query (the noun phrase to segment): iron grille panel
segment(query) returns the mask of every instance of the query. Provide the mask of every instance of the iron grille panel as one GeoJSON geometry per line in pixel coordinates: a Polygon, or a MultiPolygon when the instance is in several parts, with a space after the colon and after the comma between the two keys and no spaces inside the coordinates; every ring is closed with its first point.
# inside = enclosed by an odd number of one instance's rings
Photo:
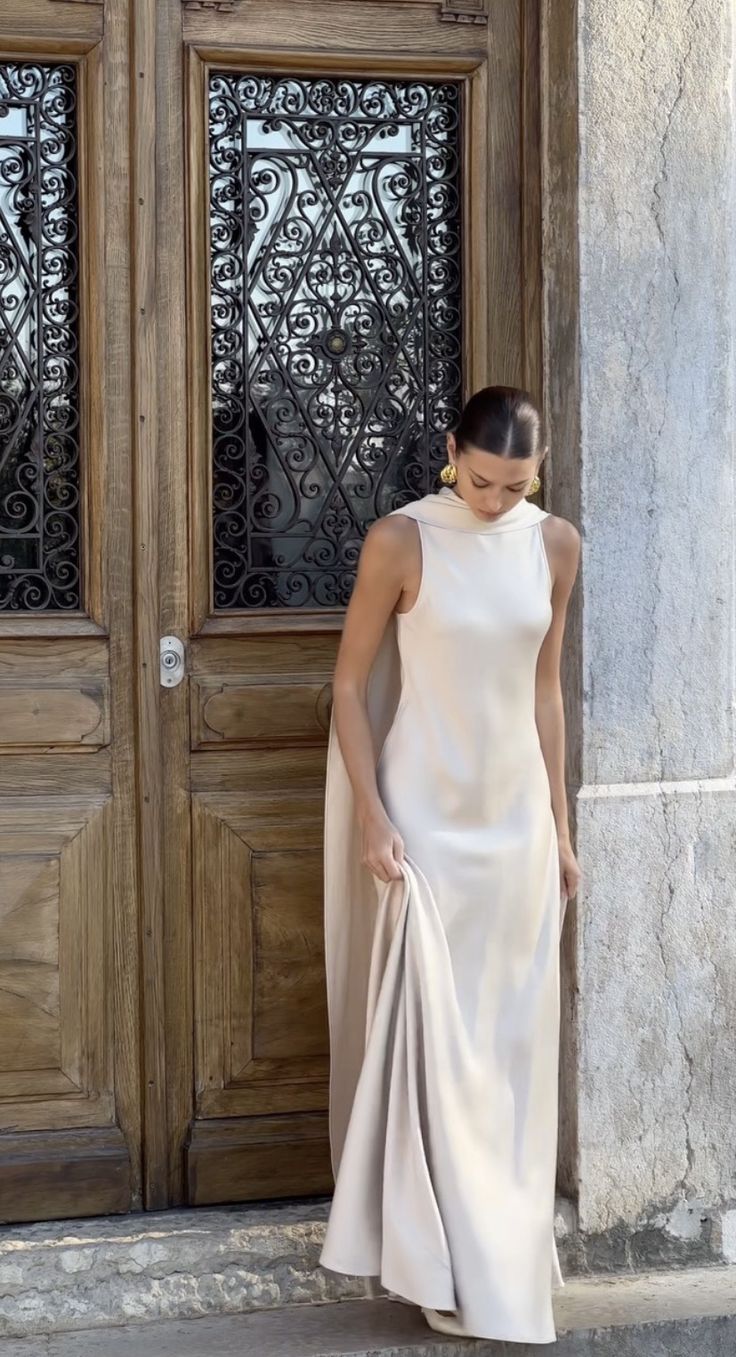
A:
{"type": "Polygon", "coordinates": [[[80,609],[79,453],[79,321],[77,213],[76,72],[74,66],[0,62],[0,609],[11,611],[80,609]]]}
{"type": "Polygon", "coordinates": [[[341,607],[349,600],[361,541],[374,519],[430,490],[445,458],[445,434],[458,420],[462,396],[461,89],[458,83],[277,77],[214,71],[209,84],[209,143],[213,468],[214,603],[216,610],[341,607]]]}

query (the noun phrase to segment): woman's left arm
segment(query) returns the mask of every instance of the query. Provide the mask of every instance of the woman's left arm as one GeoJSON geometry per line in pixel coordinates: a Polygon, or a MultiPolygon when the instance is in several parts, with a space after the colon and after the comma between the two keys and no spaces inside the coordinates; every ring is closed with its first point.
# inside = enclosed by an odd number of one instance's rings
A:
{"type": "Polygon", "coordinates": [[[538,655],[535,695],[535,717],[550,784],[551,800],[559,844],[561,886],[569,898],[576,894],[580,872],[572,850],[565,781],[565,724],[560,672],[562,646],[569,600],[579,567],[581,540],[578,530],[566,520],[550,515],[541,526],[553,584],[551,600],[553,616],[538,655]]]}

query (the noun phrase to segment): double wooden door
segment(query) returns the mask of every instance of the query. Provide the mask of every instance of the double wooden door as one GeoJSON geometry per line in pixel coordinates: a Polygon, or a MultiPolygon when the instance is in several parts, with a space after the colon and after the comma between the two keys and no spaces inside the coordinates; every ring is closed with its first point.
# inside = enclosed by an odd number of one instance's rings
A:
{"type": "Polygon", "coordinates": [[[321,914],[321,819],[332,666],[361,538],[375,516],[433,487],[450,427],[468,390],[493,380],[523,383],[541,396],[539,149],[540,2],[527,0],[5,0],[0,39],[0,1218],[15,1220],[321,1193],[331,1190],[327,1137],[328,1054],[321,914]]]}

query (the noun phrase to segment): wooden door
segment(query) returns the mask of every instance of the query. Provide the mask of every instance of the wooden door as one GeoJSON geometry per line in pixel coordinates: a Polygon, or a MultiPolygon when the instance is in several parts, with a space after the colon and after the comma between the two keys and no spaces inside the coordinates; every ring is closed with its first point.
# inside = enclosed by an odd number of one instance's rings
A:
{"type": "Polygon", "coordinates": [[[152,1097],[146,1119],[160,1171],[150,1162],[151,1201],[219,1202],[326,1192],[331,1186],[327,1138],[328,1050],[322,946],[322,806],[332,667],[361,538],[376,515],[432,488],[444,457],[444,438],[469,390],[493,380],[525,383],[540,395],[537,4],[512,0],[234,0],[159,0],[157,156],[158,518],[162,632],[183,647],[182,677],[161,697],[163,852],[156,872],[165,903],[151,947],[149,984],[167,997],[150,1059],[166,1072],[166,1109],[152,1097]]]}
{"type": "Polygon", "coordinates": [[[360,541],[375,516],[431,487],[463,395],[489,380],[522,382],[541,395],[537,0],[11,0],[0,15],[0,1219],[33,1219],[329,1191],[327,1129],[328,1047],[323,974],[321,882],[322,812],[331,673],[360,541]]]}
{"type": "Polygon", "coordinates": [[[127,18],[124,4],[99,5],[38,0],[4,0],[0,22],[0,1220],[20,1220],[122,1211],[141,1205],[138,939],[132,539],[128,189],[127,18]]]}

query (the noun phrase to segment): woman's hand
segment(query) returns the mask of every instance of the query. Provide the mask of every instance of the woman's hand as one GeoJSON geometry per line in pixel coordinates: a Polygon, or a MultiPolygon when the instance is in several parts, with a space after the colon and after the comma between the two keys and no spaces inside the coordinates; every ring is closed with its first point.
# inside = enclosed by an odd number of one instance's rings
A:
{"type": "Polygon", "coordinates": [[[361,861],[378,879],[384,882],[400,878],[402,874],[399,864],[403,862],[404,850],[403,840],[383,808],[381,807],[372,810],[361,818],[362,844],[361,861]]]}
{"type": "Polygon", "coordinates": [[[567,899],[574,897],[577,893],[582,874],[569,840],[564,839],[559,841],[559,855],[560,889],[567,899]]]}

